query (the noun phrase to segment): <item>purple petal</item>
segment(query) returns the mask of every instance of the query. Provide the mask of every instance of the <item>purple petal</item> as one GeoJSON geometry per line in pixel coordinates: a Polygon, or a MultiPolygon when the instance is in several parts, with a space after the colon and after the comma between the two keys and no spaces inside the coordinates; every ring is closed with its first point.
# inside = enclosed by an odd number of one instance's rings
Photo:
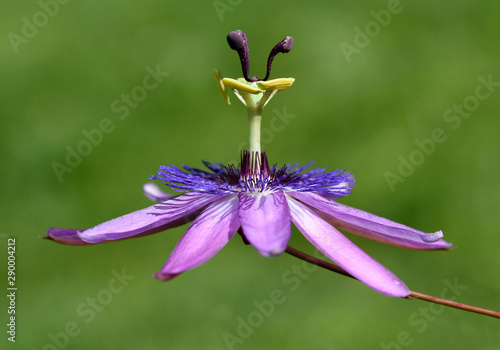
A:
{"type": "Polygon", "coordinates": [[[330,225],[311,209],[303,204],[287,196],[287,200],[289,204],[292,221],[307,239],[318,249],[330,259],[347,271],[352,275],[373,289],[388,296],[395,297],[407,297],[410,291],[400,279],[354,244],[336,229],[330,225]]]}
{"type": "Polygon", "coordinates": [[[245,238],[258,250],[260,254],[266,257],[276,256],[282,253],[286,248],[291,235],[291,223],[290,212],[283,192],[266,193],[259,193],[249,194],[239,193],[239,217],[245,238]]]}
{"type": "Polygon", "coordinates": [[[425,233],[376,215],[335,202],[327,200],[320,195],[312,192],[294,192],[289,194],[295,198],[316,209],[318,214],[334,226],[351,233],[384,243],[408,249],[446,249],[451,247],[451,244],[441,239],[443,235],[442,231],[438,231],[434,233],[425,233]]]}
{"type": "MultiPolygon", "coordinates": [[[[94,244],[110,242],[111,241],[106,241],[94,243],[83,241],[80,237],[81,233],[88,229],[74,229],[54,228],[50,228],[46,233],[47,237],[40,237],[42,238],[46,238],[54,241],[58,243],[69,245],[92,245],[94,244]]],[[[175,220],[168,223],[132,236],[122,238],[125,239],[136,238],[145,236],[166,230],[172,228],[183,225],[194,220],[198,216],[201,211],[201,208],[181,218],[175,220]]]]}
{"type": "Polygon", "coordinates": [[[150,182],[143,185],[143,191],[146,196],[151,200],[157,202],[163,202],[171,199],[177,197],[177,195],[169,194],[165,192],[156,184],[152,182],[150,182]]]}
{"type": "Polygon", "coordinates": [[[79,233],[80,238],[85,241],[91,243],[99,243],[108,240],[118,240],[138,235],[145,235],[157,232],[186,223],[193,219],[191,214],[195,212],[208,204],[226,196],[224,195],[203,194],[190,192],[160,204],[155,205],[111,220],[79,233]]]}
{"type": "Polygon", "coordinates": [[[235,195],[229,195],[211,204],[198,216],[185,233],[178,243],[162,269],[153,276],[161,280],[169,280],[181,273],[185,271],[193,268],[207,261],[213,256],[231,239],[238,229],[240,225],[238,217],[238,197],[235,195]]]}
{"type": "Polygon", "coordinates": [[[46,233],[46,238],[62,244],[71,245],[91,245],[95,243],[84,242],[77,233],[85,230],[70,229],[58,228],[50,228],[46,233]]]}

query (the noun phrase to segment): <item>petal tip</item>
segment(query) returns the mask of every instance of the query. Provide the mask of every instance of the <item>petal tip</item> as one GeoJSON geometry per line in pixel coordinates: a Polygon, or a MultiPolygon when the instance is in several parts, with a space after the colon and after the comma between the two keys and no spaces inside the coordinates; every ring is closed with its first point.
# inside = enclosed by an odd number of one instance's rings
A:
{"type": "Polygon", "coordinates": [[[452,245],[454,244],[444,241],[445,240],[440,240],[437,242],[435,243],[440,243],[440,249],[448,250],[452,250],[458,248],[452,245]]]}
{"type": "Polygon", "coordinates": [[[427,243],[431,243],[436,242],[442,238],[444,237],[443,232],[440,230],[434,233],[426,234],[422,235],[422,240],[427,243]]]}
{"type": "Polygon", "coordinates": [[[54,240],[49,234],[50,228],[49,231],[47,231],[45,236],[41,235],[37,237],[40,239],[44,239],[53,241],[54,240]]]}
{"type": "Polygon", "coordinates": [[[409,288],[405,284],[405,283],[395,276],[391,284],[387,283],[383,285],[375,286],[368,286],[376,291],[386,296],[390,297],[401,298],[405,298],[409,297],[411,292],[409,288]]]}
{"type": "Polygon", "coordinates": [[[143,192],[147,198],[148,197],[151,200],[155,202],[161,203],[168,200],[173,198],[177,196],[176,195],[165,193],[156,183],[150,182],[143,184],[143,192]]]}
{"type": "Polygon", "coordinates": [[[175,274],[163,273],[160,271],[153,274],[153,277],[161,281],[168,281],[174,278],[179,275],[179,273],[175,274]]]}
{"type": "Polygon", "coordinates": [[[286,248],[285,249],[279,248],[275,248],[271,250],[259,250],[259,253],[263,256],[269,258],[276,257],[282,254],[286,248]]]}
{"type": "Polygon", "coordinates": [[[39,236],[42,238],[50,240],[61,244],[72,245],[88,245],[93,243],[87,242],[82,240],[79,236],[79,232],[86,230],[71,229],[57,228],[51,228],[45,232],[46,236],[39,236]]]}
{"type": "Polygon", "coordinates": [[[391,297],[395,297],[406,298],[410,295],[410,291],[408,287],[402,282],[398,280],[399,281],[395,281],[396,286],[395,286],[394,290],[389,293],[383,293],[386,295],[391,297]]]}

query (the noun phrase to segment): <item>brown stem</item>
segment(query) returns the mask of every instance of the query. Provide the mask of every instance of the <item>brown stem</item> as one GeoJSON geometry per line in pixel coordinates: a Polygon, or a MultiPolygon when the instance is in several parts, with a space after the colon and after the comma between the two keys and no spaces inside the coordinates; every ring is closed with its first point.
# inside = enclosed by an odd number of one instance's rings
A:
{"type": "MultiPolygon", "coordinates": [[[[418,292],[410,291],[410,295],[406,299],[418,299],[459,309],[493,317],[500,318],[500,312],[465,304],[420,293],[418,292]]],[[[322,260],[302,252],[292,247],[287,246],[286,252],[291,255],[305,261],[337,273],[356,279],[354,276],[350,275],[347,271],[340,267],[331,263],[322,260]]]]}
{"type": "Polygon", "coordinates": [[[446,299],[436,297],[413,291],[410,291],[410,295],[409,295],[408,299],[413,299],[411,298],[419,299],[434,303],[452,307],[463,310],[485,315],[490,316],[497,318],[500,318],[500,312],[465,304],[446,299]]]}

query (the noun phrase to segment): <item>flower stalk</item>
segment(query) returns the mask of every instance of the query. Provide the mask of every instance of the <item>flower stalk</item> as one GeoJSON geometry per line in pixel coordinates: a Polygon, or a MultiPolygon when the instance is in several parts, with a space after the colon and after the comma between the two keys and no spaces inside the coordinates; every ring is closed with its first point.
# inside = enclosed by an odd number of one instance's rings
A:
{"type": "MultiPolygon", "coordinates": [[[[495,311],[488,309],[470,305],[446,299],[433,296],[410,290],[410,294],[404,298],[409,299],[418,299],[463,310],[496,318],[500,318],[500,312],[495,311]]],[[[302,252],[288,245],[285,252],[297,258],[339,274],[356,279],[356,278],[339,266],[338,266],[302,252]]]]}
{"type": "Polygon", "coordinates": [[[263,109],[269,100],[272,98],[276,91],[274,90],[267,90],[257,94],[252,94],[246,93],[239,91],[244,101],[247,108],[248,114],[250,134],[249,135],[249,150],[253,155],[255,151],[256,152],[261,153],[261,125],[263,109]]]}
{"type": "Polygon", "coordinates": [[[255,151],[260,154],[261,150],[261,143],[260,139],[261,129],[262,111],[262,107],[258,105],[251,106],[250,104],[247,104],[249,122],[250,126],[249,145],[249,150],[252,155],[255,151]]]}

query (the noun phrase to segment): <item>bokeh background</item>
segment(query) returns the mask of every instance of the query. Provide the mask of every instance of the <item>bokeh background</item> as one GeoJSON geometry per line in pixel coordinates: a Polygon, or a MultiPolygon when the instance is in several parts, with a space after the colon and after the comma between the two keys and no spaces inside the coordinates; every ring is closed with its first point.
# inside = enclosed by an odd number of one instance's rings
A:
{"type": "MultiPolygon", "coordinates": [[[[151,277],[164,263],[186,227],[143,238],[89,247],[70,247],[39,239],[49,227],[85,228],[152,204],[141,192],[141,185],[163,164],[202,166],[201,161],[235,162],[248,133],[245,109],[232,94],[232,106],[224,105],[211,72],[218,67],[224,76],[238,78],[241,73],[236,53],[228,48],[225,37],[230,30],[243,29],[250,38],[251,75],[262,75],[269,50],[287,34],[296,38],[292,52],[276,57],[272,78],[295,76],[295,86],[275,97],[265,109],[263,143],[273,164],[316,161],[317,167],[349,169],[358,181],[353,193],[342,202],[428,232],[441,229],[457,249],[445,252],[408,251],[356,237],[348,236],[404,280],[412,290],[439,296],[444,293],[463,302],[499,310],[500,224],[498,217],[500,198],[499,166],[500,140],[499,2],[493,1],[355,1],[291,1],[283,2],[222,0],[215,2],[147,1],[45,2],[4,2],[0,5],[1,227],[2,286],[6,286],[7,237],[15,237],[17,246],[17,343],[9,343],[3,326],[1,343],[19,349],[368,349],[497,349],[500,343],[498,320],[449,308],[431,307],[429,303],[384,297],[356,281],[321,270],[305,270],[301,262],[287,255],[268,260],[236,238],[208,263],[164,284],[151,277]],[[105,122],[113,129],[59,177],[53,169],[54,162],[65,164],[69,149],[76,150],[89,133],[105,122]],[[164,75],[158,85],[125,111],[121,95],[139,91],[150,69],[158,69],[164,75]],[[417,141],[429,140],[438,128],[446,139],[419,159],[417,141]],[[274,293],[281,293],[280,302],[264,313],[258,307],[274,293]],[[414,167],[403,169],[401,164],[413,154],[414,167]],[[387,180],[388,172],[402,177],[391,186],[387,180]],[[466,112],[444,114],[456,104],[466,112]],[[450,293],[448,282],[463,286],[450,293]],[[494,82],[479,88],[481,77],[494,82]],[[117,283],[116,274],[130,276],[117,283]]],[[[291,245],[313,254],[311,245],[294,229],[291,245]]],[[[7,297],[1,297],[1,324],[7,323],[7,297]]]]}

